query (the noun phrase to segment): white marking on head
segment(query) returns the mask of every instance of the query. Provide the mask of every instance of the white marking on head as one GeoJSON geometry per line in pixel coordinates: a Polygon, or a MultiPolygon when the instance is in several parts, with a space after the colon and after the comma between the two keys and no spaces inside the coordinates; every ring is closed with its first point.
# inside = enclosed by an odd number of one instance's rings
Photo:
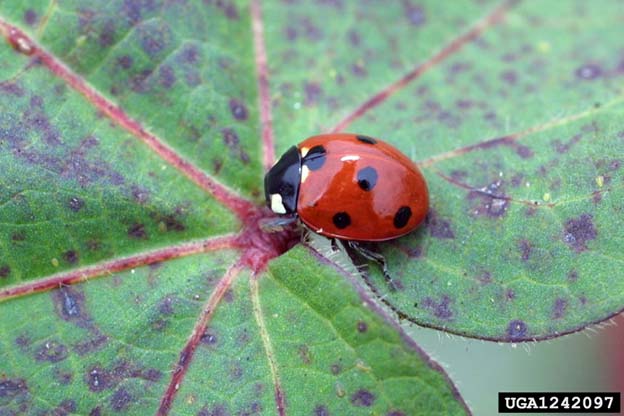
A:
{"type": "Polygon", "coordinates": [[[286,210],[283,204],[282,200],[282,196],[279,194],[271,194],[271,209],[274,213],[281,214],[286,214],[286,210]]]}
{"type": "Polygon", "coordinates": [[[307,165],[303,165],[301,169],[301,183],[304,183],[308,176],[310,172],[310,170],[307,165]]]}
{"type": "Polygon", "coordinates": [[[306,156],[310,149],[309,147],[303,147],[300,149],[300,153],[302,158],[306,156]]]}
{"type": "Polygon", "coordinates": [[[347,161],[356,161],[360,159],[360,156],[356,155],[345,155],[347,156],[343,156],[340,160],[344,162],[347,161]]]}

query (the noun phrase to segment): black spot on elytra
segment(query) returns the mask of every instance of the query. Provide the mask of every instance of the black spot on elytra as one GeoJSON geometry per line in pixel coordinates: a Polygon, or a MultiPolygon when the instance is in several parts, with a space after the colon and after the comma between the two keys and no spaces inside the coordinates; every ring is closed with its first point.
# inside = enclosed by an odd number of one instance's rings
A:
{"type": "Polygon", "coordinates": [[[311,148],[303,158],[303,164],[308,167],[312,171],[320,169],[324,164],[326,160],[326,151],[324,147],[320,145],[318,145],[311,148]]]}
{"type": "Polygon", "coordinates": [[[363,333],[367,331],[368,330],[368,326],[367,326],[366,322],[362,321],[358,321],[357,326],[357,328],[358,332],[363,333]]]}
{"type": "Polygon", "coordinates": [[[169,89],[174,85],[176,81],[176,77],[174,69],[169,65],[163,64],[165,65],[160,66],[159,71],[159,82],[164,88],[169,89]]]}
{"type": "Polygon", "coordinates": [[[368,407],[372,406],[376,398],[374,394],[369,391],[364,389],[360,389],[354,393],[351,397],[351,402],[354,406],[363,407],[368,407]]]}
{"type": "Polygon", "coordinates": [[[603,72],[602,68],[596,64],[590,63],[591,64],[586,64],[576,69],[575,74],[577,78],[584,80],[593,80],[600,77],[603,72]]]}
{"type": "Polygon", "coordinates": [[[322,405],[317,405],[314,409],[314,416],[330,416],[329,410],[328,410],[326,406],[322,405]]]}
{"type": "Polygon", "coordinates": [[[68,250],[62,254],[63,259],[69,263],[70,264],[75,264],[79,261],[79,257],[78,253],[74,250],[68,250]]]}
{"type": "Polygon", "coordinates": [[[521,258],[523,261],[527,261],[530,257],[532,251],[532,247],[531,243],[527,240],[524,240],[524,239],[519,241],[518,246],[521,254],[521,258]]]}
{"type": "Polygon", "coordinates": [[[236,120],[243,121],[248,119],[248,111],[245,105],[240,101],[236,99],[230,99],[229,104],[230,111],[232,115],[236,120]]]}
{"type": "Polygon", "coordinates": [[[589,214],[583,214],[578,217],[567,220],[564,227],[563,240],[572,249],[578,253],[587,250],[587,242],[595,239],[597,235],[597,231],[593,223],[593,217],[589,214]]]}
{"type": "Polygon", "coordinates": [[[6,278],[10,275],[11,271],[11,268],[7,265],[6,264],[0,267],[0,278],[6,278]]]}
{"type": "Polygon", "coordinates": [[[309,365],[312,361],[312,359],[309,348],[307,345],[304,344],[299,346],[298,351],[299,356],[304,365],[309,365]]]}
{"type": "Polygon", "coordinates": [[[77,212],[81,210],[84,205],[84,200],[81,199],[77,197],[71,197],[68,202],[68,206],[72,211],[77,212]]]}
{"type": "Polygon", "coordinates": [[[527,326],[525,322],[521,320],[513,320],[509,322],[507,329],[507,336],[509,340],[517,340],[525,338],[527,334],[528,330],[527,326]]]}
{"type": "Polygon", "coordinates": [[[453,317],[453,313],[450,308],[451,298],[443,294],[439,302],[435,301],[433,298],[429,297],[424,298],[421,304],[422,307],[429,310],[436,318],[444,320],[451,320],[453,317]]]}
{"type": "Polygon", "coordinates": [[[361,189],[365,191],[369,191],[373,189],[377,182],[378,178],[378,174],[376,170],[372,167],[366,167],[357,172],[357,178],[358,184],[361,189]]]}
{"type": "Polygon", "coordinates": [[[112,410],[116,412],[120,412],[127,409],[134,399],[128,390],[124,388],[119,388],[112,396],[110,400],[110,405],[112,410]]]}
{"type": "Polygon", "coordinates": [[[425,219],[425,223],[432,237],[443,239],[451,239],[455,238],[450,222],[441,218],[435,210],[430,209],[425,219]]]}
{"type": "Polygon", "coordinates": [[[351,224],[351,220],[349,215],[345,212],[339,212],[334,215],[332,219],[333,223],[337,228],[342,229],[346,228],[347,227],[351,224]]]}
{"type": "Polygon", "coordinates": [[[67,358],[68,354],[68,351],[66,346],[60,343],[55,340],[48,340],[38,347],[36,350],[34,357],[37,361],[45,361],[54,363],[59,362],[67,358]]]}
{"type": "Polygon", "coordinates": [[[38,21],[38,17],[37,13],[33,10],[29,9],[25,11],[24,16],[24,22],[30,26],[31,26],[35,25],[38,21]]]}
{"type": "Polygon", "coordinates": [[[6,379],[3,373],[0,379],[0,398],[10,398],[22,395],[28,392],[28,388],[25,379],[6,379]]]}
{"type": "Polygon", "coordinates": [[[159,370],[152,368],[147,369],[138,367],[127,361],[119,361],[111,368],[104,368],[98,363],[88,368],[83,379],[91,391],[95,392],[99,392],[116,387],[120,383],[124,380],[131,378],[141,379],[150,382],[154,382],[158,381],[162,378],[162,374],[159,370]]]}
{"type": "Polygon", "coordinates": [[[363,135],[358,135],[357,134],[356,139],[364,143],[373,145],[377,143],[377,141],[371,137],[363,135]]]}
{"type": "Polygon", "coordinates": [[[394,217],[393,222],[395,228],[402,228],[406,226],[410,219],[412,215],[412,212],[409,206],[403,206],[396,212],[394,217]]]}
{"type": "Polygon", "coordinates": [[[568,301],[562,298],[557,298],[553,306],[552,313],[552,318],[555,319],[560,319],[564,317],[567,309],[568,303],[568,301]]]}
{"type": "Polygon", "coordinates": [[[127,231],[128,236],[132,238],[141,239],[146,239],[147,237],[147,232],[146,232],[144,224],[139,223],[135,223],[130,226],[127,231]]]}

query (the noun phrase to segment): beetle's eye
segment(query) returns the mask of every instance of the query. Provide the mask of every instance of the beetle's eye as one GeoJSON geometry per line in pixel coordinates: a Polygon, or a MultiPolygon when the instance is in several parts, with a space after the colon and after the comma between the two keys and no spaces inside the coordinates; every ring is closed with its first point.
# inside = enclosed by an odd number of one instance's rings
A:
{"type": "Polygon", "coordinates": [[[284,197],[289,197],[294,195],[294,188],[291,183],[282,182],[279,187],[279,189],[278,193],[282,195],[284,197]]]}

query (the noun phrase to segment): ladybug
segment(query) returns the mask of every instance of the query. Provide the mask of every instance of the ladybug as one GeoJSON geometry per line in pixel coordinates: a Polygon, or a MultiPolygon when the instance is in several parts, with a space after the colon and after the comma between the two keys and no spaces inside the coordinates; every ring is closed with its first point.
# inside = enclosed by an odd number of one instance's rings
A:
{"type": "Polygon", "coordinates": [[[390,144],[368,136],[353,134],[325,134],[311,137],[287,150],[265,176],[264,181],[266,203],[275,214],[290,215],[291,220],[298,218],[311,230],[326,237],[342,240],[364,257],[381,265],[385,278],[393,286],[383,256],[362,246],[357,242],[376,242],[394,239],[411,232],[424,220],[428,210],[428,190],[424,177],[416,165],[406,156],[390,144]]]}

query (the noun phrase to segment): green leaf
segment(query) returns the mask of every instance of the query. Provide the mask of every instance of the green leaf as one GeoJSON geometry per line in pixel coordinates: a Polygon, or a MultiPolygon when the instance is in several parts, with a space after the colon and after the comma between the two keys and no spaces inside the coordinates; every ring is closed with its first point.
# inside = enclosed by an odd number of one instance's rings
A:
{"type": "Polygon", "coordinates": [[[0,273],[0,413],[17,414],[302,414],[365,414],[406,415],[414,412],[464,414],[469,411],[445,372],[422,352],[351,274],[342,271],[302,245],[266,265],[300,239],[292,233],[264,233],[257,225],[269,214],[261,207],[263,164],[270,162],[273,145],[263,61],[264,37],[277,28],[272,19],[262,18],[259,3],[208,1],[115,0],[111,1],[0,1],[0,35],[8,41],[0,46],[0,273]]]}
{"type": "Polygon", "coordinates": [[[390,293],[377,268],[371,264],[372,286],[401,317],[415,323],[473,337],[509,341],[549,338],[580,329],[618,313],[624,308],[621,247],[624,243],[623,178],[624,130],[622,126],[624,63],[621,50],[623,8],[614,2],[600,1],[589,7],[585,2],[568,0],[515,2],[395,2],[376,8],[362,2],[327,2],[315,7],[294,3],[267,6],[267,21],[277,22],[279,14],[289,17],[267,35],[272,91],[276,91],[274,117],[278,148],[284,150],[292,143],[323,130],[344,129],[386,139],[419,163],[430,187],[431,211],[423,228],[404,238],[380,246],[401,289],[390,293]]]}

